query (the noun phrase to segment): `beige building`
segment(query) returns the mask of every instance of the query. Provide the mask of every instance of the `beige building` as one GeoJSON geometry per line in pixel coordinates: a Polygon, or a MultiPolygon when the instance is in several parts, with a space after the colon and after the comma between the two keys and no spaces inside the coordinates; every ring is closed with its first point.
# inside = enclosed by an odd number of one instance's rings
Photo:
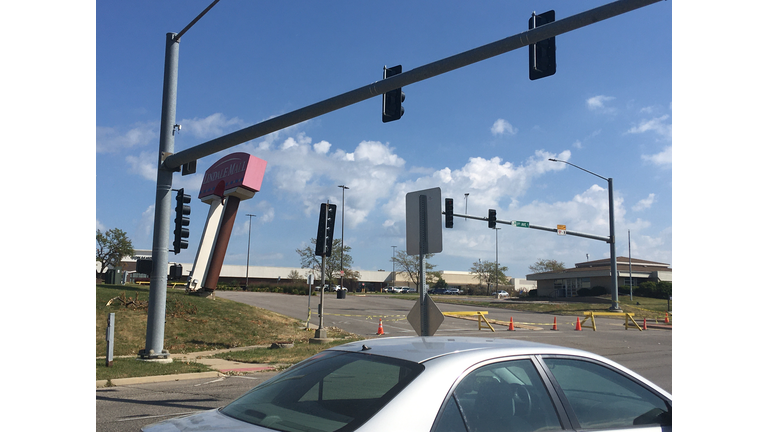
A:
{"type": "MultiPolygon", "coordinates": [[[[309,269],[297,267],[281,267],[249,266],[247,273],[244,265],[226,265],[222,266],[219,280],[220,284],[236,283],[244,286],[247,278],[250,283],[288,281],[294,271],[306,279],[310,272],[309,269]]],[[[356,290],[369,290],[379,291],[388,286],[398,286],[415,287],[406,274],[397,274],[394,279],[392,271],[379,270],[375,271],[365,270],[357,270],[361,276],[357,282],[356,290]]],[[[120,280],[127,281],[148,280],[147,275],[136,273],[136,263],[138,259],[151,259],[151,250],[135,250],[134,256],[123,260],[120,280]]],[[[478,286],[479,282],[476,275],[465,271],[441,271],[442,277],[449,287],[461,288],[466,292],[469,287],[478,286]]],[[[525,292],[536,288],[538,282],[519,278],[510,278],[509,283],[505,285],[499,284],[499,289],[508,291],[512,289],[525,292]]],[[[170,256],[169,273],[171,266],[181,264],[182,268],[182,279],[186,280],[192,268],[192,263],[175,263],[170,256]]],[[[315,284],[320,285],[319,275],[315,275],[315,284]]],[[[345,286],[352,290],[351,284],[345,280],[345,286]]],[[[494,286],[490,286],[490,291],[495,291],[494,286]]]]}
{"type": "MultiPolygon", "coordinates": [[[[609,293],[612,285],[610,266],[610,259],[603,259],[578,263],[572,268],[557,272],[549,272],[530,274],[526,276],[526,280],[538,282],[538,297],[576,297],[579,289],[600,286],[605,287],[609,293]]],[[[633,288],[646,281],[658,282],[663,281],[672,282],[672,270],[668,264],[633,258],[617,257],[618,286],[630,286],[630,279],[633,288]]]]}

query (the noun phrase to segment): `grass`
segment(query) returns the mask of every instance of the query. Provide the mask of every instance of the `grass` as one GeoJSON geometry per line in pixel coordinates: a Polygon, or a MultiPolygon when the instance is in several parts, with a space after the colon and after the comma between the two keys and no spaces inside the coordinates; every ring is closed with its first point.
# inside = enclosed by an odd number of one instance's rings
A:
{"type": "Polygon", "coordinates": [[[337,338],[334,341],[322,344],[311,344],[306,341],[302,341],[295,343],[293,348],[281,349],[257,348],[219,353],[212,357],[239,362],[278,365],[294,364],[330,347],[354,341],[366,339],[364,337],[354,336],[345,336],[343,332],[338,329],[332,327],[327,329],[329,338],[337,338]]]}
{"type": "MultiPolygon", "coordinates": [[[[215,300],[188,295],[182,289],[168,289],[166,297],[166,318],[163,348],[172,353],[177,354],[262,345],[270,345],[274,342],[290,341],[299,346],[308,343],[309,338],[314,337],[314,332],[305,330],[305,322],[263,309],[219,298],[215,300]]],[[[134,358],[122,359],[118,356],[138,356],[139,351],[145,348],[147,319],[146,303],[149,298],[149,287],[134,285],[102,285],[96,285],[96,357],[106,357],[106,327],[108,313],[115,312],[115,345],[113,349],[113,367],[106,368],[104,359],[97,359],[97,380],[193,372],[210,369],[200,364],[175,362],[168,364],[138,361],[134,358]],[[117,297],[141,305],[137,307],[127,307],[118,299],[107,306],[108,301],[117,297]]],[[[293,354],[296,346],[292,349],[270,350],[275,358],[269,362],[285,364],[295,363],[297,358],[305,354],[293,354]]],[[[347,343],[355,336],[343,330],[328,330],[329,337],[343,339],[347,343]]],[[[303,350],[309,356],[327,347],[327,344],[319,344],[303,350]]]]}
{"type": "Polygon", "coordinates": [[[96,380],[109,380],[121,378],[126,378],[189,373],[204,372],[212,370],[208,366],[198,363],[175,362],[169,363],[159,363],[142,361],[132,357],[130,358],[115,358],[111,367],[107,367],[105,359],[97,359],[96,364],[96,380]]]}

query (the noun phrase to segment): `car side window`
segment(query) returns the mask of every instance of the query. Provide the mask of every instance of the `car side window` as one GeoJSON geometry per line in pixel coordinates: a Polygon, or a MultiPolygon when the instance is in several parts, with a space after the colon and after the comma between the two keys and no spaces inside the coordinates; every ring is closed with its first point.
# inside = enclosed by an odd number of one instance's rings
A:
{"type": "Polygon", "coordinates": [[[521,359],[494,363],[483,366],[468,374],[457,386],[451,396],[446,401],[438,420],[433,428],[433,432],[488,432],[505,431],[526,432],[563,430],[552,401],[536,368],[529,359],[521,359]]]}
{"type": "Polygon", "coordinates": [[[633,379],[613,369],[587,361],[562,358],[543,358],[565,395],[582,428],[599,429],[631,427],[641,425],[672,425],[671,407],[662,398],[633,379]]]}

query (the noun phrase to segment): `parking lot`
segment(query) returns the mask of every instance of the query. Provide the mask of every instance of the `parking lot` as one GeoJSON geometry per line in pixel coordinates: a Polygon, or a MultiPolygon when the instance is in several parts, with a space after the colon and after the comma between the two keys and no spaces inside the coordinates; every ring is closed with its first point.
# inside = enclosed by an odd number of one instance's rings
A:
{"type": "MultiPolygon", "coordinates": [[[[620,363],[639,373],[672,393],[672,330],[651,329],[644,331],[631,327],[625,331],[624,320],[602,317],[596,317],[596,332],[589,326],[579,331],[575,330],[576,316],[557,316],[557,331],[553,331],[555,315],[514,311],[498,308],[447,304],[438,302],[437,305],[442,312],[487,310],[486,317],[495,331],[491,330],[484,325],[479,326],[476,318],[469,319],[446,317],[435,335],[454,335],[527,339],[533,341],[577,348],[597,353],[620,363]],[[510,318],[514,320],[515,331],[508,331],[510,318]]],[[[324,327],[336,327],[366,337],[378,337],[377,332],[380,320],[386,336],[412,336],[417,334],[406,318],[408,313],[416,304],[416,300],[396,298],[384,295],[349,295],[340,300],[335,293],[327,293],[324,297],[324,327]]],[[[268,293],[221,291],[217,296],[271,310],[306,322],[309,310],[311,314],[310,323],[317,326],[319,296],[313,296],[308,303],[308,297],[268,293]]]]}

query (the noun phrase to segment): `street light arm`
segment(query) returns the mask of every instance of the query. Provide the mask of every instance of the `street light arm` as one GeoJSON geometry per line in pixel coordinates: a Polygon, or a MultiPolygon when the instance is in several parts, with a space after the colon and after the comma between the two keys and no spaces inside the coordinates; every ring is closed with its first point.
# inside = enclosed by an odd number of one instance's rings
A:
{"type": "Polygon", "coordinates": [[[557,162],[561,162],[572,166],[600,178],[606,181],[609,181],[609,179],[599,175],[595,173],[578,166],[569,162],[552,158],[547,159],[550,161],[557,162]]]}

